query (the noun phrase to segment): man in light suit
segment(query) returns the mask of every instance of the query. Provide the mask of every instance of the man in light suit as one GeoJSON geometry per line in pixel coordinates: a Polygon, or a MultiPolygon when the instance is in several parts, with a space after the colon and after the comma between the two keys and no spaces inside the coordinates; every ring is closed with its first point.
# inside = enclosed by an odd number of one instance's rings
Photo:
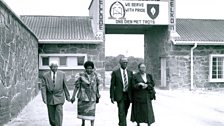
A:
{"type": "Polygon", "coordinates": [[[131,100],[131,85],[133,73],[131,71],[127,70],[127,65],[128,61],[126,57],[122,57],[119,62],[120,64],[120,68],[112,72],[111,82],[110,89],[110,95],[111,101],[113,104],[115,100],[117,103],[118,108],[119,126],[127,126],[126,118],[129,106],[130,106],[131,100]]]}
{"type": "Polygon", "coordinates": [[[43,75],[43,84],[41,89],[42,93],[42,97],[43,101],[47,106],[48,112],[49,121],[51,126],[62,126],[63,114],[63,105],[65,101],[65,97],[67,101],[70,101],[70,96],[66,83],[65,75],[62,71],[58,71],[58,63],[56,62],[52,62],[50,65],[50,67],[51,71],[47,72],[43,75]]]}

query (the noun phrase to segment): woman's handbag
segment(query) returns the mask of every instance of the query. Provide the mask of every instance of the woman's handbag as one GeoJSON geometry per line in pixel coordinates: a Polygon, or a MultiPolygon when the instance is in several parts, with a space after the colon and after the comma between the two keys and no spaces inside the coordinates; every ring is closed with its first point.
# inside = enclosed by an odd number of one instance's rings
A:
{"type": "MultiPolygon", "coordinates": [[[[150,100],[156,100],[156,91],[155,92],[154,85],[155,85],[153,80],[152,77],[149,77],[150,78],[150,81],[146,83],[148,83],[149,88],[148,89],[149,89],[149,94],[150,94],[150,100]]],[[[149,76],[149,75],[148,75],[149,76]]]]}
{"type": "Polygon", "coordinates": [[[150,100],[156,100],[156,92],[154,88],[154,86],[150,91],[150,100]]]}
{"type": "Polygon", "coordinates": [[[156,92],[154,88],[154,87],[149,84],[148,83],[149,87],[150,100],[156,100],[156,92]]]}

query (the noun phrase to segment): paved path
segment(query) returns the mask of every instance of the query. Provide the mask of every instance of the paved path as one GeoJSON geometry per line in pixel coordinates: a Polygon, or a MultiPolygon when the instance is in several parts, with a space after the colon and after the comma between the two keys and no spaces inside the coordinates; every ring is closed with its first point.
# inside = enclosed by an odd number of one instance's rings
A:
{"type": "MultiPolygon", "coordinates": [[[[223,100],[224,98],[224,94],[214,93],[216,94],[205,94],[195,93],[184,91],[186,92],[176,91],[165,91],[157,90],[157,100],[153,102],[154,109],[156,121],[152,126],[224,126],[224,104],[223,100]]],[[[49,126],[47,114],[47,110],[45,104],[42,103],[41,96],[39,92],[38,96],[33,99],[23,110],[17,117],[4,126],[49,126]]],[[[110,104],[109,93],[108,91],[101,91],[102,97],[99,104],[97,104],[96,117],[95,126],[117,126],[118,122],[117,113],[117,108],[116,104],[110,104]]],[[[81,120],[76,118],[76,103],[72,104],[67,102],[64,105],[64,115],[63,126],[81,126],[81,120]]],[[[128,121],[128,126],[136,126],[136,124],[128,121]]],[[[86,122],[86,126],[90,126],[90,122],[86,122]]],[[[130,110],[129,112],[128,119],[126,120],[130,120],[130,110]]]]}

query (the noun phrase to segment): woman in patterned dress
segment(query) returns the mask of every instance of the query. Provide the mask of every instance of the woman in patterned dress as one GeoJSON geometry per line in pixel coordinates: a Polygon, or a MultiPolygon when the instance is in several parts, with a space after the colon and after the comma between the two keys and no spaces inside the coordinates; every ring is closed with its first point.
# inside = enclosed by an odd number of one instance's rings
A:
{"type": "Polygon", "coordinates": [[[85,126],[85,120],[90,120],[91,122],[91,126],[94,126],[95,115],[96,103],[98,103],[99,97],[100,97],[99,92],[100,79],[98,74],[94,71],[94,64],[92,61],[88,61],[84,63],[85,71],[77,74],[75,78],[75,87],[71,101],[73,103],[75,100],[76,93],[78,92],[77,96],[78,100],[78,106],[77,104],[78,113],[77,117],[80,119],[82,119],[82,125],[80,126],[85,126]]]}

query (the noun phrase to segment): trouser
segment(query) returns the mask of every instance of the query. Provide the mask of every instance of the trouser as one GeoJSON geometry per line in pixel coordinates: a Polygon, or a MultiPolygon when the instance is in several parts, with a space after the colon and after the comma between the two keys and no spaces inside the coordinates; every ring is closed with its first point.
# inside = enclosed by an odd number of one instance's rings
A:
{"type": "Polygon", "coordinates": [[[118,108],[118,112],[119,122],[119,126],[127,126],[126,118],[128,111],[128,109],[130,105],[130,101],[128,95],[128,93],[123,93],[123,99],[121,101],[117,102],[118,108]]]}
{"type": "Polygon", "coordinates": [[[48,110],[48,114],[49,122],[51,126],[62,126],[63,114],[63,106],[62,104],[59,104],[55,105],[47,105],[48,110]]]}

